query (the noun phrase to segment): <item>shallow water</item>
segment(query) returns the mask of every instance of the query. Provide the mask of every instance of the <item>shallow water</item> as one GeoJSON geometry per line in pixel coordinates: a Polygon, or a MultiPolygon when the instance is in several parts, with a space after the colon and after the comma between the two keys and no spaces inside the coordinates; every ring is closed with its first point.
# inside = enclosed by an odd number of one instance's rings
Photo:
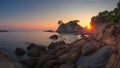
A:
{"type": "Polygon", "coordinates": [[[26,48],[26,46],[29,46],[25,43],[29,43],[34,42],[34,43],[42,45],[47,46],[52,42],[56,42],[57,41],[63,40],[67,43],[69,44],[79,39],[80,39],[80,35],[71,34],[63,33],[49,32],[34,31],[30,31],[32,32],[1,32],[0,35],[0,51],[8,55],[13,56],[14,54],[14,52],[17,46],[18,47],[26,48]],[[56,34],[60,37],[59,38],[58,40],[53,40],[49,38],[52,34],[53,35],[56,34]]]}

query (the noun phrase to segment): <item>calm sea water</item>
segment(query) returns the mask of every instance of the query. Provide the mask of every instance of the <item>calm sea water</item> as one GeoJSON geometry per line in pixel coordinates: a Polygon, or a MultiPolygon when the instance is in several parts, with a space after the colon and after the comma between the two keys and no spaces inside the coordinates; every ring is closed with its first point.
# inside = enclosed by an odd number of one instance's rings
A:
{"type": "Polygon", "coordinates": [[[0,51],[8,55],[13,55],[16,48],[17,47],[27,48],[25,47],[29,45],[25,43],[27,43],[27,42],[31,43],[31,42],[42,45],[47,46],[52,42],[54,42],[58,41],[63,40],[67,43],[71,43],[79,39],[80,39],[80,35],[71,34],[63,33],[57,33],[53,32],[55,33],[49,32],[43,32],[37,31],[34,31],[30,32],[1,32],[0,35],[0,51]],[[52,34],[53,35],[56,34],[60,37],[59,38],[58,40],[53,40],[49,38],[52,34]]]}

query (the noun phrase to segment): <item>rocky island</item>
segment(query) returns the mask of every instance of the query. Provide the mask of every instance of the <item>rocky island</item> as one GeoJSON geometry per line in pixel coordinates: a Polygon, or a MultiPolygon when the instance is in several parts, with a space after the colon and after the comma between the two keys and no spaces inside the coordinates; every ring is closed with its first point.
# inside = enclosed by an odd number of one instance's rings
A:
{"type": "Polygon", "coordinates": [[[82,32],[84,29],[82,26],[78,25],[79,20],[71,20],[73,21],[69,21],[68,23],[63,23],[62,21],[58,21],[59,26],[57,30],[56,31],[56,32],[63,33],[73,33],[82,32]]]}
{"type": "Polygon", "coordinates": [[[0,30],[0,32],[9,32],[6,30],[0,30]]]}

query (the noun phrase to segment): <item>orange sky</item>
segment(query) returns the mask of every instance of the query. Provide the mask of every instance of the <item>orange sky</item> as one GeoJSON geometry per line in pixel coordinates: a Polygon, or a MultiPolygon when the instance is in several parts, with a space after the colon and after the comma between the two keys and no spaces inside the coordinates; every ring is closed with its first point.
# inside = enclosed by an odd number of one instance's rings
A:
{"type": "Polygon", "coordinates": [[[0,12],[0,29],[4,29],[8,30],[11,29],[18,30],[16,29],[25,30],[56,30],[58,27],[57,21],[61,20],[65,23],[66,23],[71,20],[80,20],[79,26],[80,25],[84,27],[90,24],[91,17],[95,16],[100,12],[106,10],[113,10],[113,8],[115,8],[118,1],[119,0],[113,1],[115,0],[57,0],[59,1],[55,0],[36,0],[28,1],[30,0],[23,1],[25,0],[15,1],[17,0],[9,1],[4,1],[4,0],[1,2],[0,0],[1,7],[0,5],[0,10],[3,10],[1,11],[0,12]]]}

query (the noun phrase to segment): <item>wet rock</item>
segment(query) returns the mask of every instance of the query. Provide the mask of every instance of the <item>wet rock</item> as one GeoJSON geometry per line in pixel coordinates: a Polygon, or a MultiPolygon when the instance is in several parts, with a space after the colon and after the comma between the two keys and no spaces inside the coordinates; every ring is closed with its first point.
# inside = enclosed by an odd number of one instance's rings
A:
{"type": "Polygon", "coordinates": [[[21,56],[19,55],[24,55],[26,52],[26,50],[22,48],[16,48],[15,53],[16,55],[21,56]]]}
{"type": "Polygon", "coordinates": [[[85,68],[104,68],[105,67],[105,63],[106,65],[107,63],[109,59],[109,58],[116,49],[115,46],[106,46],[102,48],[92,55],[88,56],[80,56],[80,57],[76,64],[76,68],[80,67],[78,66],[85,68]]]}
{"type": "Polygon", "coordinates": [[[58,35],[53,35],[49,37],[52,39],[58,39],[58,35]]]}
{"type": "Polygon", "coordinates": [[[42,54],[39,49],[40,48],[34,48],[30,50],[29,50],[27,54],[28,56],[33,57],[38,57],[42,54]]]}

